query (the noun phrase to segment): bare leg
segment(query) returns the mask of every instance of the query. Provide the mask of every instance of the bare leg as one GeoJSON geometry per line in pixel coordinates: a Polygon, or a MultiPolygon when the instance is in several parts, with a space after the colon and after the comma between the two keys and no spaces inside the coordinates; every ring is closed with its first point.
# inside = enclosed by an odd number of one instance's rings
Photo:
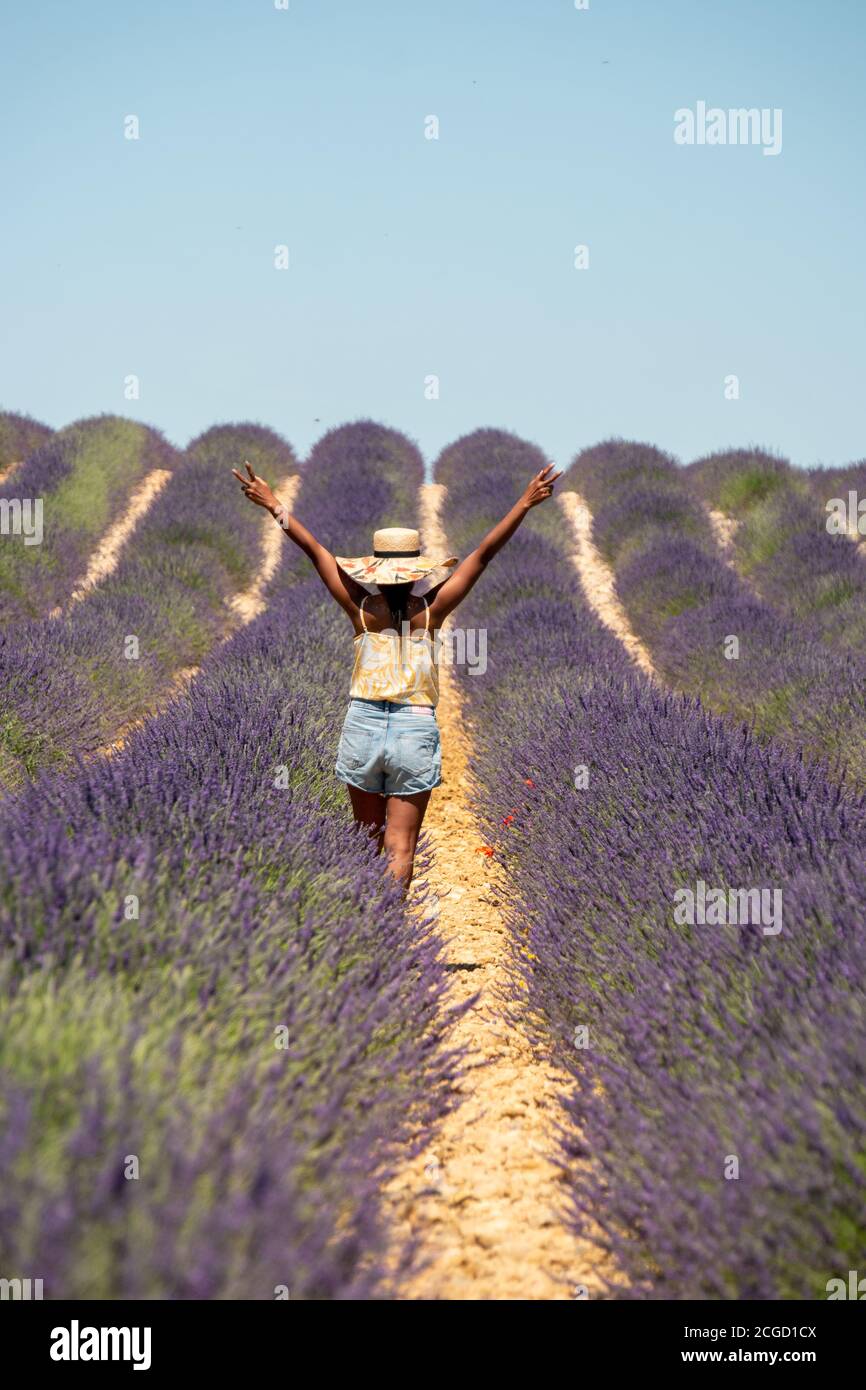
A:
{"type": "Polygon", "coordinates": [[[386,809],[386,798],[381,795],[364,791],[347,783],[355,823],[366,828],[371,836],[376,838],[378,853],[382,853],[385,829],[386,809]]]}
{"type": "Polygon", "coordinates": [[[387,805],[384,846],[388,859],[388,870],[403,884],[404,894],[408,889],[412,879],[414,856],[418,837],[430,797],[430,790],[421,793],[405,796],[390,796],[386,798],[387,805]]]}

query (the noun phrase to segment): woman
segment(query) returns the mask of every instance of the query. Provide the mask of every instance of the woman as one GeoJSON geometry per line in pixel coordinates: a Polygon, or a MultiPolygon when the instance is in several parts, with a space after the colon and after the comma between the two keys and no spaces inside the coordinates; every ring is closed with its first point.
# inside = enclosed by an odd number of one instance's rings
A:
{"type": "Polygon", "coordinates": [[[530,509],[550,497],[559,474],[549,465],[535,475],[516,504],[459,565],[454,557],[435,559],[421,554],[417,530],[388,528],[375,532],[373,554],[357,558],[335,557],[280,504],[266,482],[246,463],[248,478],[232,469],[248,500],[270,511],[285,532],[308,556],[332,597],[348,613],[355,631],[350,703],[342,731],[334,772],[347,785],[355,821],[377,837],[379,851],[386,851],[388,869],[407,890],[411,881],[416,844],[432,789],[441,782],[440,735],[435,715],[438,693],[436,633],[477,581],[491,559],[512,536],[530,509]],[[413,592],[416,584],[456,565],[446,578],[435,580],[423,596],[413,592]]]}

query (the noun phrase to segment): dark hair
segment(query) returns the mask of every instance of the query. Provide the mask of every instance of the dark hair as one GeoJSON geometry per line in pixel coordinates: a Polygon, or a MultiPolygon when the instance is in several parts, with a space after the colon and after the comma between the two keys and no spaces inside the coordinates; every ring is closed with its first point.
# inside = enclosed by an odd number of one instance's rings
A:
{"type": "Polygon", "coordinates": [[[408,620],[408,604],[413,585],[412,581],[394,584],[380,584],[378,587],[388,606],[393,626],[398,633],[402,635],[402,623],[408,620]]]}

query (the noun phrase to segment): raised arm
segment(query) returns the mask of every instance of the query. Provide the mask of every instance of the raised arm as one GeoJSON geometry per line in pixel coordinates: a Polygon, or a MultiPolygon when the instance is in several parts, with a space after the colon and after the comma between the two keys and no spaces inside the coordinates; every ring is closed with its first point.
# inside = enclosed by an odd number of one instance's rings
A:
{"type": "Polygon", "coordinates": [[[430,606],[431,622],[438,627],[467,595],[493,557],[513,535],[531,508],[552,496],[553,486],[562,472],[554,472],[552,463],[534,476],[520,498],[503,518],[487,534],[476,549],[463,559],[453,572],[436,590],[430,606]]]}
{"type": "Polygon", "coordinates": [[[308,556],[331,595],[353,619],[367,591],[339,569],[334,557],[279,501],[265,480],[256,476],[248,461],[245,465],[249,476],[245,478],[238,470],[232,468],[232,473],[239,482],[246,497],[255,504],[271,512],[286,534],[308,556]]]}

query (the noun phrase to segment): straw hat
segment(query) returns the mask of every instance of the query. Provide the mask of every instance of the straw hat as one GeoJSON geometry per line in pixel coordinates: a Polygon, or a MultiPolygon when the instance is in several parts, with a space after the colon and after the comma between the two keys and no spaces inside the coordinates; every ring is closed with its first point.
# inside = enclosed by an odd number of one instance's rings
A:
{"type": "Polygon", "coordinates": [[[439,571],[447,571],[457,564],[457,557],[439,558],[421,554],[419,531],[408,528],[392,527],[378,530],[373,534],[373,554],[352,558],[334,557],[340,568],[356,581],[368,586],[414,582],[429,578],[439,571]]]}

